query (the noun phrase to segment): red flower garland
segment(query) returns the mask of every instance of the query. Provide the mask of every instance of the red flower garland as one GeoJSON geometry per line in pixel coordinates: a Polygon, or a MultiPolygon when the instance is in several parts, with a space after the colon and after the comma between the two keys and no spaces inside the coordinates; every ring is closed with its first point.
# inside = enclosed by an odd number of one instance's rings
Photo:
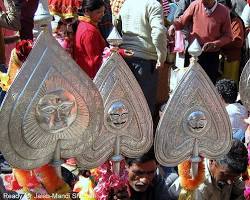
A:
{"type": "Polygon", "coordinates": [[[23,40],[19,41],[16,45],[16,52],[18,59],[22,62],[24,62],[28,56],[30,52],[32,49],[32,44],[33,44],[32,40],[23,40]]]}
{"type": "Polygon", "coordinates": [[[123,160],[120,165],[120,174],[118,175],[114,174],[112,169],[114,164],[112,161],[109,161],[105,163],[101,166],[98,169],[100,173],[99,181],[97,185],[94,189],[96,195],[96,199],[99,200],[108,200],[109,195],[112,190],[116,190],[121,188],[127,185],[128,183],[128,174],[125,168],[125,161],[123,160]]]}

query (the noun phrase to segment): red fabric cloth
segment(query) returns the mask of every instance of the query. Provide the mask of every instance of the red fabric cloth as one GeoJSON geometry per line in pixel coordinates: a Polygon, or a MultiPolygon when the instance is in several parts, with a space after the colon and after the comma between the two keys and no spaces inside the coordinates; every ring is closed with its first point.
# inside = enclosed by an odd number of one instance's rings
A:
{"type": "Polygon", "coordinates": [[[190,42],[196,37],[201,45],[208,42],[213,42],[219,48],[230,42],[232,40],[231,23],[230,18],[229,11],[226,7],[219,3],[214,11],[210,16],[206,14],[204,5],[202,4],[202,0],[197,0],[192,2],[188,8],[187,8],[182,16],[174,22],[175,29],[178,30],[182,29],[185,25],[192,24],[192,29],[190,35],[190,42]]]}
{"type": "MultiPolygon", "coordinates": [[[[10,43],[12,44],[5,44],[5,50],[6,64],[8,64],[8,62],[9,62],[12,49],[16,48],[15,47],[15,43],[10,43]]],[[[3,30],[3,35],[6,36],[11,36],[16,34],[16,32],[12,30],[8,29],[4,29],[3,27],[2,32],[3,30]]],[[[7,10],[5,9],[3,1],[0,1],[0,11],[4,10],[5,11],[7,10]]]]}
{"type": "Polygon", "coordinates": [[[48,0],[48,4],[49,10],[52,15],[58,15],[64,18],[69,18],[77,16],[77,11],[80,7],[81,4],[79,0],[48,0]]]}
{"type": "Polygon", "coordinates": [[[102,62],[102,54],[104,49],[106,45],[105,41],[102,36],[100,32],[96,26],[90,23],[81,20],[78,26],[75,38],[73,57],[79,66],[93,79],[95,75],[100,67],[102,62]]]}

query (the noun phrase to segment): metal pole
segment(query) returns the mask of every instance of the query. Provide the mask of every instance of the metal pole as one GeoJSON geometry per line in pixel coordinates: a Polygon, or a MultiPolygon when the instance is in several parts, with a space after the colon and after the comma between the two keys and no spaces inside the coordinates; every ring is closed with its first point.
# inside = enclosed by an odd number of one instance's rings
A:
{"type": "Polygon", "coordinates": [[[122,159],[123,161],[123,157],[120,153],[120,136],[116,136],[115,146],[114,151],[114,157],[113,155],[112,160],[114,163],[114,173],[117,175],[121,174],[120,173],[120,163],[122,159]]]}
{"type": "Polygon", "coordinates": [[[55,168],[57,173],[60,178],[62,178],[61,169],[61,163],[62,165],[61,159],[60,144],[61,142],[62,141],[58,140],[56,146],[55,152],[54,154],[54,158],[52,163],[55,168]]]}
{"type": "MultiPolygon", "coordinates": [[[[190,158],[191,162],[191,171],[192,179],[194,179],[198,174],[198,167],[199,163],[201,160],[201,158],[199,156],[198,151],[199,153],[198,148],[198,141],[196,138],[195,141],[193,152],[193,155],[191,159],[190,158]]],[[[193,191],[194,193],[194,199],[197,200],[198,200],[197,191],[197,189],[193,191]]]]}

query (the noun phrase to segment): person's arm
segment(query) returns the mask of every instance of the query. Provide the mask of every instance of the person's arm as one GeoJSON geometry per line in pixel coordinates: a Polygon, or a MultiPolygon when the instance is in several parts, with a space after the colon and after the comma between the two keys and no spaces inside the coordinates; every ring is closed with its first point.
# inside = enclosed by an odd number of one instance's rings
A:
{"type": "Polygon", "coordinates": [[[217,47],[215,48],[220,48],[225,45],[232,41],[233,38],[232,33],[231,22],[230,15],[228,10],[226,10],[224,22],[222,25],[221,30],[221,37],[214,41],[213,40],[213,44],[217,47]]]}
{"type": "MultiPolygon", "coordinates": [[[[214,52],[218,51],[222,48],[232,48],[236,47],[237,48],[242,47],[244,40],[244,29],[240,21],[237,20],[237,22],[233,21],[232,26],[230,24],[230,29],[229,31],[228,27],[224,26],[223,27],[224,32],[220,38],[214,41],[208,42],[204,44],[202,50],[205,52],[214,52]],[[230,34],[231,31],[231,36],[230,34]]],[[[231,23],[231,20],[230,21],[231,23]]]]}
{"type": "Polygon", "coordinates": [[[159,4],[161,3],[155,3],[148,6],[149,23],[151,28],[151,33],[152,43],[154,44],[157,54],[158,57],[157,64],[156,68],[163,66],[167,56],[167,46],[166,31],[167,31],[164,25],[163,17],[163,13],[162,6],[159,4]]]}
{"type": "Polygon", "coordinates": [[[21,28],[20,21],[20,16],[21,10],[20,12],[21,6],[21,0],[4,0],[4,4],[7,10],[6,12],[0,12],[0,26],[5,28],[14,30],[18,30],[21,28]]]}
{"type": "Polygon", "coordinates": [[[170,37],[170,38],[174,36],[175,32],[175,31],[183,29],[185,26],[189,26],[192,21],[194,11],[195,7],[195,5],[193,2],[192,4],[188,6],[188,7],[183,14],[184,15],[182,15],[178,18],[174,20],[173,24],[169,27],[168,34],[170,37]]]}
{"type": "Polygon", "coordinates": [[[184,28],[185,26],[190,25],[191,21],[192,21],[196,3],[193,3],[188,6],[188,7],[180,17],[174,21],[175,30],[180,30],[184,28]]]}

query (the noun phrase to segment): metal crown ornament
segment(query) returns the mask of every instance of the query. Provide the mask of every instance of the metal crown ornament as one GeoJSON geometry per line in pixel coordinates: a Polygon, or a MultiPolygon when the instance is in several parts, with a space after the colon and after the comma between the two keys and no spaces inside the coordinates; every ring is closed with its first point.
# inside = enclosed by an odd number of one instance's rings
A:
{"type": "MultiPolygon", "coordinates": [[[[231,147],[232,133],[230,121],[224,105],[215,87],[205,72],[198,63],[196,59],[194,59],[183,76],[173,94],[169,100],[164,111],[157,128],[154,142],[156,157],[159,163],[166,166],[176,166],[185,160],[190,159],[194,162],[199,163],[199,155],[211,159],[215,159],[227,153],[231,147]]],[[[197,50],[190,50],[194,56],[198,56],[200,53],[199,48],[193,48],[197,50]]]]}
{"type": "MultiPolygon", "coordinates": [[[[116,173],[119,172],[119,162],[122,158],[122,155],[129,157],[138,157],[149,150],[153,142],[153,124],[151,114],[145,98],[141,89],[137,81],[126,63],[123,59],[117,52],[113,52],[109,58],[102,65],[94,79],[94,81],[103,99],[104,105],[104,124],[101,131],[101,134],[95,142],[92,148],[84,152],[79,160],[84,160],[84,164],[89,162],[88,168],[102,164],[111,157],[116,164],[116,173]]],[[[109,37],[109,41],[116,41],[116,37],[112,39],[113,32],[109,37]]],[[[119,43],[115,42],[115,46],[119,43]]]]}
{"type": "Polygon", "coordinates": [[[58,161],[62,158],[66,158],[73,157],[82,153],[85,149],[90,147],[93,142],[99,135],[103,121],[103,103],[99,92],[93,82],[61,47],[51,34],[44,30],[39,36],[31,52],[16,78],[8,91],[1,108],[0,115],[2,119],[0,125],[1,129],[0,140],[0,149],[6,159],[13,167],[25,169],[32,169],[48,163],[54,160],[58,161]]]}

